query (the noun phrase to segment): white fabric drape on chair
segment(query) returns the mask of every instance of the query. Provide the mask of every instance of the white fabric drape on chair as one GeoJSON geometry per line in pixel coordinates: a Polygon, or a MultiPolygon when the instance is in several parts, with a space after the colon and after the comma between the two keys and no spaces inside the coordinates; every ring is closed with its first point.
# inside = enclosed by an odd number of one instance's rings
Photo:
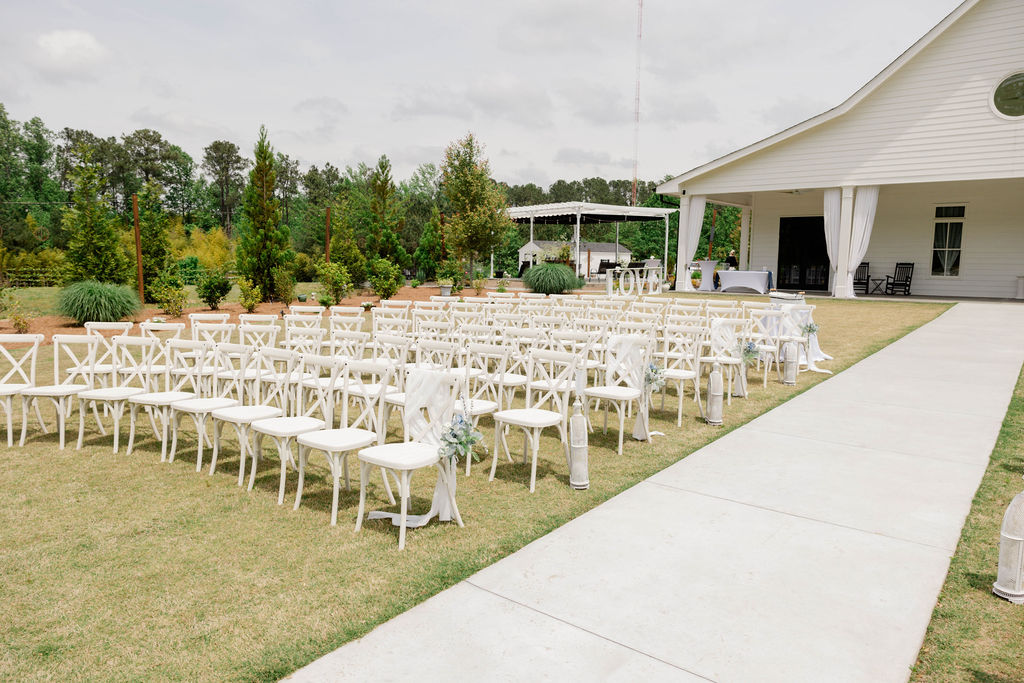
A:
{"type": "Polygon", "coordinates": [[[833,271],[839,276],[838,252],[841,212],[841,190],[837,188],[824,190],[824,227],[827,255],[833,271]]]}
{"type": "Polygon", "coordinates": [[[879,193],[879,186],[863,186],[857,188],[855,201],[848,268],[846,275],[847,283],[847,291],[854,297],[853,281],[857,268],[865,255],[869,244],[876,212],[879,193]]]}
{"type": "Polygon", "coordinates": [[[692,262],[696,251],[703,224],[706,204],[706,197],[702,196],[692,196],[690,199],[689,212],[687,222],[686,253],[677,256],[681,257],[686,256],[682,263],[689,265],[692,262]]]}

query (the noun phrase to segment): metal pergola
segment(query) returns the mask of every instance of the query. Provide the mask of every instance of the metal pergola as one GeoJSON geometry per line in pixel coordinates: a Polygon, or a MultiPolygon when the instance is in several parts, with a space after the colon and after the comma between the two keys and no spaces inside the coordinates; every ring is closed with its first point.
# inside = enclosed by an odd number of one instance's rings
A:
{"type": "Polygon", "coordinates": [[[665,233],[664,248],[664,266],[667,270],[668,255],[669,216],[678,210],[673,208],[623,206],[582,202],[563,202],[520,207],[510,207],[507,211],[511,219],[518,223],[530,225],[530,242],[534,242],[534,224],[574,225],[574,237],[576,272],[579,276],[581,266],[580,241],[581,226],[588,223],[616,223],[616,252],[619,241],[619,224],[623,222],[648,222],[654,220],[663,220],[665,233]]]}

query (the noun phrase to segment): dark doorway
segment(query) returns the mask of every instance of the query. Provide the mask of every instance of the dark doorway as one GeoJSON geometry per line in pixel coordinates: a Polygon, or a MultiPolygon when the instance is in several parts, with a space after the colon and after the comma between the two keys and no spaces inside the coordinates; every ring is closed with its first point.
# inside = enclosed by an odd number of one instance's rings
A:
{"type": "Polygon", "coordinates": [[[777,287],[781,289],[816,291],[827,291],[830,269],[824,233],[824,219],[820,216],[815,217],[780,217],[777,287]]]}

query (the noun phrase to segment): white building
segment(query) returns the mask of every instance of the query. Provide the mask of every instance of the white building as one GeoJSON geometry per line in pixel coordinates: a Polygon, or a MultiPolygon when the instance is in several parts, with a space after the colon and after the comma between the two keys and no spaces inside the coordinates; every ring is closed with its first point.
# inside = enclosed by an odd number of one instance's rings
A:
{"type": "MultiPolygon", "coordinates": [[[[610,242],[599,242],[581,241],[579,245],[581,263],[577,272],[586,272],[590,275],[597,274],[601,262],[620,263],[628,263],[632,256],[631,251],[623,245],[610,242]]],[[[523,263],[537,264],[554,257],[564,248],[569,247],[571,256],[575,256],[575,246],[572,242],[564,241],[532,240],[519,249],[519,262],[521,271],[523,263]]]]}
{"type": "MultiPolygon", "coordinates": [[[[679,268],[692,260],[706,202],[742,207],[740,268],[774,270],[777,288],[832,291],[835,296],[852,296],[852,275],[860,262],[869,262],[870,278],[884,280],[898,262],[914,263],[912,294],[944,296],[1013,297],[1017,290],[1017,276],[1024,276],[1024,3],[1020,0],[967,0],[895,61],[840,106],[778,134],[689,171],[660,185],[657,192],[680,197],[679,268]]],[[[690,288],[689,278],[679,276],[677,288],[690,288]]]]}

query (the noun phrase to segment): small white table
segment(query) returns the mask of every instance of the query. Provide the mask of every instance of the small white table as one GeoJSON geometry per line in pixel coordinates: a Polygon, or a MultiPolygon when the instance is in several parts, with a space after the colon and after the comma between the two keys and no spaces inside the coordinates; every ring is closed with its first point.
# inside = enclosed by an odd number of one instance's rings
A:
{"type": "Polygon", "coordinates": [[[717,260],[702,260],[697,262],[700,267],[702,276],[701,279],[701,285],[697,291],[708,292],[714,291],[714,276],[717,260]]]}
{"type": "Polygon", "coordinates": [[[765,271],[719,271],[720,290],[723,292],[730,291],[751,291],[763,294],[767,293],[769,284],[769,273],[765,271]]]}

